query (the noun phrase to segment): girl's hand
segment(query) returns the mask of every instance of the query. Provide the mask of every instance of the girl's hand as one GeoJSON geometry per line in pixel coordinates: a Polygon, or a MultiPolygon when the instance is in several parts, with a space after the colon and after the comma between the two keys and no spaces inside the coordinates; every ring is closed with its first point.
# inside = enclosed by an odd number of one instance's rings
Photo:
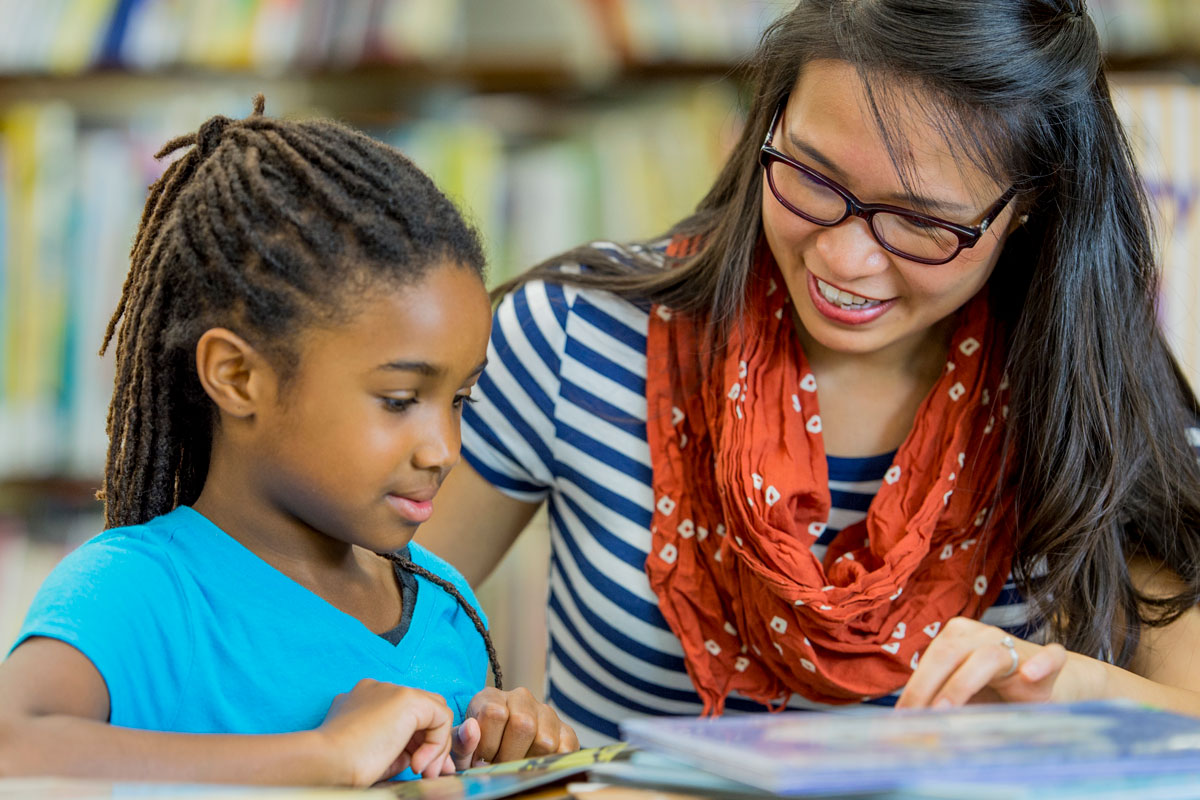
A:
{"type": "Polygon", "coordinates": [[[325,719],[316,732],[324,737],[328,750],[348,772],[344,782],[357,787],[365,787],[394,776],[408,767],[427,778],[454,772],[454,764],[450,756],[453,715],[442,697],[422,690],[364,679],[351,692],[336,696],[325,719]]]}
{"type": "Polygon", "coordinates": [[[571,752],[579,748],[578,740],[572,728],[561,721],[550,707],[540,702],[527,689],[521,688],[510,691],[503,691],[488,687],[477,694],[467,707],[467,720],[456,733],[454,760],[459,768],[549,754],[571,752]],[[477,725],[478,738],[474,746],[475,732],[470,726],[473,720],[477,725]]]}
{"type": "Polygon", "coordinates": [[[896,704],[896,708],[951,707],[973,702],[1039,702],[1081,699],[1086,696],[1083,665],[1069,658],[1066,650],[1059,644],[1039,645],[1010,636],[1000,629],[968,618],[956,617],[949,621],[921,657],[917,667],[896,704]]]}

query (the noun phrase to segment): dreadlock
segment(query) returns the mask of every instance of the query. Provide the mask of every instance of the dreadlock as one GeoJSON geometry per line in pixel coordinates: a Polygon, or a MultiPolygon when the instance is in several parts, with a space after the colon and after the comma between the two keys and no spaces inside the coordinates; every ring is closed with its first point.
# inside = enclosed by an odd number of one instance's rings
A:
{"type": "MultiPolygon", "coordinates": [[[[155,156],[161,159],[186,149],[151,186],[131,252],[131,265],[116,310],[106,329],[100,354],[116,339],[116,375],[107,420],[109,443],[102,491],[107,527],[138,525],[197,499],[207,475],[216,411],[197,377],[194,350],[201,333],[214,326],[230,327],[269,356],[285,381],[297,362],[288,335],[310,321],[337,318],[332,298],[380,279],[400,286],[418,283],[431,267],[449,260],[483,274],[484,258],[478,236],[427,176],[395,149],[339,124],[324,120],[290,121],[264,117],[264,96],[256,95],[251,116],[240,120],[214,115],[194,133],[169,140],[155,156]]],[[[485,642],[498,686],[500,675],[491,641],[479,615],[449,583],[434,581],[451,592],[473,620],[485,642]]],[[[404,568],[433,579],[408,561],[404,568]]]]}
{"type": "Polygon", "coordinates": [[[449,581],[428,570],[413,563],[410,558],[392,553],[382,554],[401,568],[413,574],[424,578],[437,585],[457,600],[461,608],[465,611],[476,627],[483,635],[493,677],[493,684],[496,689],[502,689],[502,673],[494,646],[486,632],[486,628],[479,614],[465,599],[454,585],[449,581]]]}

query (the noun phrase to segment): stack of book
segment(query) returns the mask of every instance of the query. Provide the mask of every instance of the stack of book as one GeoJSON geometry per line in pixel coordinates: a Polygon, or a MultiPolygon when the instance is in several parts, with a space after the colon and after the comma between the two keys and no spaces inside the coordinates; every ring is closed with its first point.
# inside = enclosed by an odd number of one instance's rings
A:
{"type": "Polygon", "coordinates": [[[1181,57],[1195,60],[1200,54],[1200,4],[1189,0],[1088,0],[1087,6],[1096,23],[1106,50],[1116,58],[1163,57],[1181,57]]]}
{"type": "Polygon", "coordinates": [[[1113,101],[1135,148],[1144,181],[1151,198],[1156,227],[1156,241],[1163,272],[1159,310],[1161,324],[1194,389],[1200,392],[1200,261],[1196,258],[1200,251],[1200,152],[1195,133],[1200,126],[1200,87],[1186,82],[1165,80],[1152,81],[1127,80],[1116,84],[1113,101]]]}
{"type": "Polygon", "coordinates": [[[627,743],[467,770],[454,776],[396,786],[393,791],[402,800],[465,797],[482,800],[517,796],[540,787],[559,785],[569,794],[540,793],[536,796],[618,796],[626,798],[701,797],[747,800],[781,797],[871,800],[1020,800],[1051,797],[1096,800],[1176,800],[1200,795],[1200,719],[1114,701],[1053,705],[981,705],[949,710],[880,710],[870,713],[802,712],[745,715],[712,719],[658,717],[629,720],[620,727],[627,743]]]}
{"type": "Polygon", "coordinates": [[[163,0],[67,0],[43,4],[6,0],[0,3],[0,73],[71,74],[112,67],[141,71],[185,69],[240,70],[272,74],[319,69],[342,69],[364,65],[435,62],[502,66],[507,61],[563,66],[583,74],[611,68],[631,59],[637,63],[724,63],[738,58],[752,46],[764,26],[787,4],[781,0],[314,0],[208,0],[180,3],[163,0]]]}
{"type": "MultiPolygon", "coordinates": [[[[101,359],[96,354],[128,269],[128,255],[148,186],[164,169],[151,155],[169,137],[197,128],[209,114],[245,115],[250,100],[223,92],[144,111],[125,128],[98,127],[64,103],[21,105],[0,113],[0,443],[0,480],[14,476],[99,476],[106,444],[103,419],[112,388],[112,356],[101,359]]],[[[599,104],[552,113],[524,97],[502,96],[455,103],[446,115],[423,115],[411,125],[371,132],[405,151],[451,195],[484,235],[492,283],[592,237],[639,238],[658,234],[690,211],[703,195],[738,127],[731,88],[688,84],[653,92],[618,105],[599,104]],[[552,130],[527,124],[530,118],[554,121],[552,130]]]]}

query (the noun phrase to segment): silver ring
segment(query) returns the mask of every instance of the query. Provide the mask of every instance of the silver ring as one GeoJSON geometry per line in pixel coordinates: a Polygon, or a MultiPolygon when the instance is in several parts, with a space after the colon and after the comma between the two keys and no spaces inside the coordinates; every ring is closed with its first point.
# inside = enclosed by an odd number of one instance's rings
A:
{"type": "Polygon", "coordinates": [[[1020,658],[1014,639],[1010,636],[1006,635],[999,643],[1008,649],[1011,660],[1011,666],[1000,678],[1006,678],[1012,676],[1017,670],[1019,666],[1020,658]]]}

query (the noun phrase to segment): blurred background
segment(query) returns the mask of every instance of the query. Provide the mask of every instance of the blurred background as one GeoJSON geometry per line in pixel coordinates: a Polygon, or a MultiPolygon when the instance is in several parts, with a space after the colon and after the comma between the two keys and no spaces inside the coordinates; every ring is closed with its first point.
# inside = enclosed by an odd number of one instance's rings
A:
{"type": "MultiPolygon", "coordinates": [[[[703,195],[740,127],[743,58],[787,0],[0,0],[0,481],[0,657],[6,651],[42,578],[69,549],[102,529],[101,508],[93,498],[103,466],[105,413],[112,387],[112,358],[95,355],[128,267],[128,253],[148,186],[164,169],[152,155],[168,138],[194,130],[211,115],[246,116],[253,93],[264,92],[270,116],[335,116],[401,148],[459,203],[485,236],[492,284],[588,238],[629,239],[657,234],[688,212],[703,195]]],[[[1116,104],[1137,149],[1156,210],[1165,277],[1161,292],[1161,320],[1195,387],[1200,368],[1200,0],[1089,0],[1110,60],[1116,104]]],[[[541,688],[548,542],[543,521],[538,519],[480,591],[510,684],[541,688]]]]}

